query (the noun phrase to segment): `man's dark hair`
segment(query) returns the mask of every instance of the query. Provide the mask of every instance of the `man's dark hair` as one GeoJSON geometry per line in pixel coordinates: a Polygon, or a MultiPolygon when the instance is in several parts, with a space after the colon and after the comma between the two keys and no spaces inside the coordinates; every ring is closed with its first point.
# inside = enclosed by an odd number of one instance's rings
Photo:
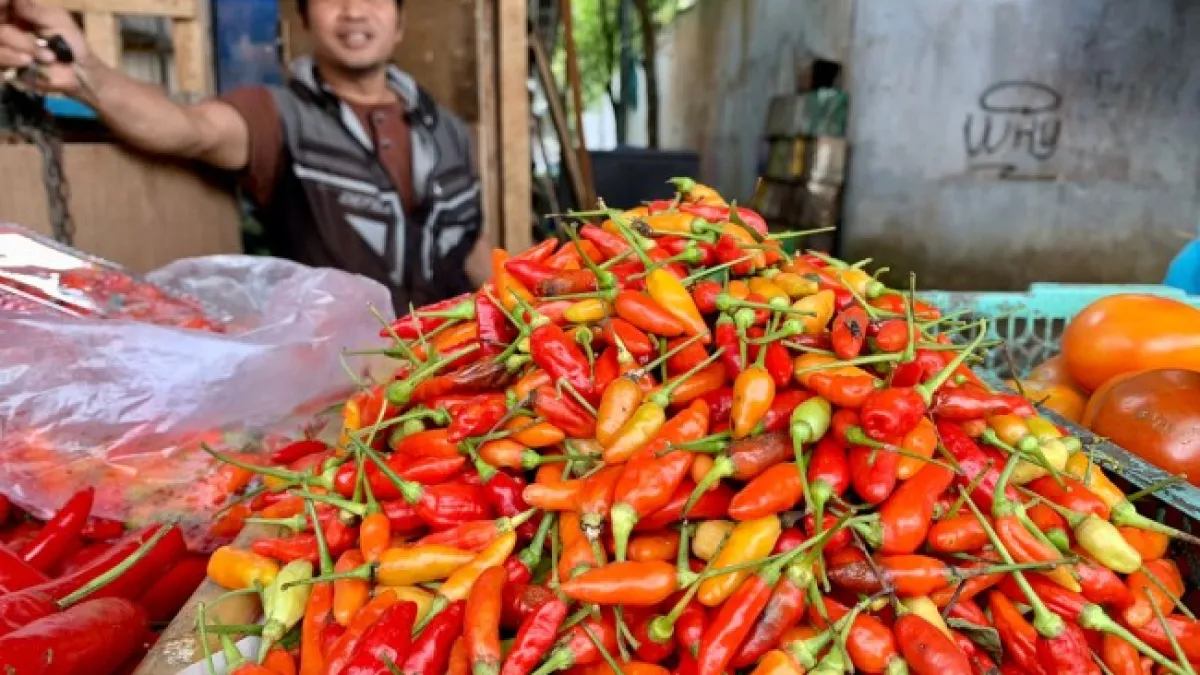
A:
{"type": "MultiPolygon", "coordinates": [[[[309,3],[309,0],[297,0],[298,10],[300,16],[303,22],[307,22],[307,11],[309,3]]],[[[404,5],[404,0],[395,0],[396,5],[398,10],[402,10],[404,5]]]]}

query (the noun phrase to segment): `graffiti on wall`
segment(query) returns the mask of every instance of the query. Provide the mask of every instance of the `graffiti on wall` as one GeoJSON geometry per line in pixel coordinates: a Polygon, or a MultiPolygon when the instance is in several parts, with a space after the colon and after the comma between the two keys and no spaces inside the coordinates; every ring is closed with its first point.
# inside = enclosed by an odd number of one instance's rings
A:
{"type": "Polygon", "coordinates": [[[998,171],[1001,178],[1054,179],[1044,164],[1053,158],[1058,148],[1062,130],[1061,110],[1064,97],[1051,86],[1034,81],[1016,80],[995,82],[986,88],[979,97],[976,110],[968,113],[963,125],[963,139],[969,170],[974,171],[998,171]]]}

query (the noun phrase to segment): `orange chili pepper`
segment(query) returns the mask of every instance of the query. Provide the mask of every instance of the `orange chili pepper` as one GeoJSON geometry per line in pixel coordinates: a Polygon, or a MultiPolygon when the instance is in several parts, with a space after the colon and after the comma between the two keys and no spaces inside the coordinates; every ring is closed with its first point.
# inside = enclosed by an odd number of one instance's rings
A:
{"type": "Polygon", "coordinates": [[[777,648],[765,653],[750,675],[803,675],[806,671],[787,653],[777,648]]]}
{"type": "Polygon", "coordinates": [[[519,399],[524,400],[531,393],[542,386],[553,384],[553,378],[544,370],[540,368],[534,368],[519,379],[513,387],[514,391],[519,399]]]}
{"type": "MultiPolygon", "coordinates": [[[[491,466],[499,468],[524,469],[524,460],[529,448],[510,438],[503,438],[489,441],[479,446],[477,451],[481,459],[491,466]]],[[[557,470],[561,473],[561,467],[557,470]]]]}
{"type": "Polygon", "coordinates": [[[299,675],[323,675],[325,668],[325,661],[323,645],[325,631],[332,621],[332,608],[334,597],[333,585],[329,583],[313,583],[306,605],[301,627],[300,656],[299,675]]]}
{"type": "Polygon", "coordinates": [[[298,515],[304,511],[304,499],[293,495],[289,495],[267,506],[260,512],[260,516],[264,518],[289,518],[298,515]]]}
{"type": "Polygon", "coordinates": [[[666,561],[628,561],[611,563],[588,571],[562,583],[559,590],[568,597],[584,603],[607,605],[653,606],[663,601],[677,589],[677,571],[674,564],[666,561]]]}
{"type": "Polygon", "coordinates": [[[505,429],[513,432],[510,438],[530,448],[541,448],[556,445],[566,439],[566,434],[559,428],[547,422],[536,422],[528,416],[516,416],[506,424],[505,429]]]}
{"type": "Polygon", "coordinates": [[[1142,656],[1140,652],[1125,640],[1110,633],[1103,633],[1100,654],[1101,659],[1113,675],[1152,675],[1152,662],[1142,656]]]}
{"type": "Polygon", "coordinates": [[[525,487],[522,494],[525,501],[531,506],[549,511],[576,511],[579,507],[579,493],[583,486],[583,481],[579,479],[573,479],[550,484],[536,482],[525,487]]]}
{"type": "Polygon", "coordinates": [[[585,479],[579,492],[577,500],[581,517],[581,523],[585,530],[593,532],[592,538],[598,536],[601,527],[606,519],[613,502],[616,483],[624,472],[624,468],[620,466],[606,466],[585,479]]]}
{"type": "Polygon", "coordinates": [[[464,638],[461,636],[455,640],[451,649],[449,662],[447,668],[447,675],[471,675],[471,662],[466,647],[466,643],[464,638]]]}
{"type": "Polygon", "coordinates": [[[262,667],[275,675],[296,675],[297,671],[295,662],[290,653],[282,647],[275,645],[268,651],[266,656],[262,663],[262,667]]]}
{"type": "Polygon", "coordinates": [[[349,662],[356,648],[367,630],[376,623],[386,610],[397,602],[398,598],[394,593],[385,590],[374,597],[355,615],[343,634],[329,650],[326,656],[327,672],[340,672],[349,662]]]}
{"type": "Polygon", "coordinates": [[[1134,599],[1133,604],[1123,610],[1122,617],[1128,625],[1135,627],[1142,627],[1157,619],[1151,604],[1157,605],[1160,612],[1165,616],[1170,614],[1175,602],[1182,596],[1185,589],[1179,570],[1175,563],[1168,559],[1159,559],[1145,563],[1141,569],[1128,575],[1126,583],[1134,599]],[[1150,574],[1171,594],[1165,594],[1151,579],[1150,574]]]}
{"type": "Polygon", "coordinates": [[[725,367],[722,363],[712,363],[684,381],[672,392],[671,403],[676,405],[690,403],[709,393],[724,387],[728,379],[725,367]]]}
{"type": "Polygon", "coordinates": [[[636,535],[630,541],[627,554],[630,560],[639,562],[656,561],[667,561],[674,560],[677,554],[680,543],[680,532],[669,530],[659,530],[636,535]]]}
{"type": "Polygon", "coordinates": [[[607,448],[611,446],[620,430],[629,420],[642,402],[643,394],[641,387],[629,377],[618,377],[605,389],[598,409],[595,436],[602,447],[607,448]]]}
{"type": "MultiPolygon", "coordinates": [[[[333,583],[333,603],[332,607],[334,619],[342,626],[349,626],[356,615],[368,602],[371,592],[369,580],[361,578],[336,579],[333,583]]],[[[339,558],[335,567],[335,573],[347,572],[360,568],[364,563],[364,558],[358,550],[350,549],[343,553],[339,558]]]]}
{"type": "Polygon", "coordinates": [[[1160,559],[1165,555],[1170,543],[1170,538],[1164,534],[1132,526],[1118,526],[1118,530],[1123,538],[1142,556],[1143,562],[1147,562],[1160,559]]]}
{"type": "Polygon", "coordinates": [[[506,250],[497,248],[492,250],[492,270],[493,274],[492,283],[495,289],[497,298],[507,310],[512,311],[518,306],[517,296],[529,304],[533,302],[533,294],[511,275],[507,270],[504,264],[510,257],[506,250]]]}
{"type": "Polygon", "coordinates": [[[917,426],[906,435],[901,443],[901,448],[913,456],[900,456],[897,468],[897,476],[899,480],[907,480],[930,463],[919,458],[932,458],[938,442],[936,428],[930,419],[923,416],[917,426]]]}
{"type": "Polygon", "coordinates": [[[497,673],[502,661],[502,655],[499,636],[502,592],[506,577],[504,568],[500,566],[492,566],[482,571],[472,585],[466,600],[464,631],[463,635],[469,659],[474,673],[497,673]]]}
{"type": "Polygon", "coordinates": [[[733,438],[744,438],[752,432],[770,408],[775,396],[775,381],[761,363],[767,351],[765,348],[759,350],[759,362],[747,367],[735,378],[733,386],[733,398],[730,415],[733,438]]]}
{"type": "Polygon", "coordinates": [[[705,454],[697,454],[693,460],[692,467],[690,472],[692,480],[699,484],[704,478],[713,468],[715,461],[711,455],[705,454]]]}

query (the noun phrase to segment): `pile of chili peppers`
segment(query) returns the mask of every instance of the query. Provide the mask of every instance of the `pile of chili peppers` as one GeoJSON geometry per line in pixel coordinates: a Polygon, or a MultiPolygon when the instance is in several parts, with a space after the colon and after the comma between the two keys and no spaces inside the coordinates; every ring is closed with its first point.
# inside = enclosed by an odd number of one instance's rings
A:
{"type": "Polygon", "coordinates": [[[515,256],[496,250],[493,280],[477,292],[416,310],[381,331],[398,366],[393,381],[365,386],[345,404],[343,435],[335,445],[307,439],[279,451],[271,468],[220,458],[263,476],[254,497],[236,505],[238,521],[278,526],[281,535],[219,549],[209,561],[208,576],[233,593],[260,593],[265,615],[262,626],[223,626],[200,618],[200,633],[221,638],[236,673],[548,675],[552,673],[647,675],[914,673],[920,675],[1104,673],[1193,675],[1200,666],[1200,625],[1183,602],[1183,575],[1166,553],[1171,540],[1193,538],[1142,515],[1091,459],[1088,451],[1019,396],[991,390],[969,370],[984,345],[985,326],[942,315],[906,291],[891,290],[861,268],[814,252],[789,256],[753,212],[727,204],[709,188],[681,179],[676,197],[632,210],[574,214],[563,236],[515,256]],[[232,648],[233,636],[261,634],[260,658],[246,660],[232,648]],[[967,344],[955,343],[955,334],[979,335],[967,344]]]}
{"type": "Polygon", "coordinates": [[[188,554],[181,529],[171,524],[160,524],[129,533],[121,522],[91,516],[95,490],[88,488],[73,495],[47,522],[41,523],[16,508],[0,496],[0,673],[11,675],[51,674],[55,675],[133,673],[157,638],[157,632],[179,612],[205,575],[207,558],[188,554]]]}

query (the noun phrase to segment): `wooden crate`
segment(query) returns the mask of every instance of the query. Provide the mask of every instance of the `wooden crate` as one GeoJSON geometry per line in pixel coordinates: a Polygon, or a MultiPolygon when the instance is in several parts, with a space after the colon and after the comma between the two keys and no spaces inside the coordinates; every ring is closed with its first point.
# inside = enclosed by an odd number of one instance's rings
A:
{"type": "Polygon", "coordinates": [[[171,50],[172,75],[164,85],[170,85],[171,93],[184,100],[196,100],[211,95],[214,90],[214,74],[210,25],[209,0],[43,0],[49,5],[58,6],[80,15],[85,34],[91,51],[106,64],[116,67],[131,66],[123,44],[120,17],[150,17],[161,18],[169,22],[171,50]]]}

